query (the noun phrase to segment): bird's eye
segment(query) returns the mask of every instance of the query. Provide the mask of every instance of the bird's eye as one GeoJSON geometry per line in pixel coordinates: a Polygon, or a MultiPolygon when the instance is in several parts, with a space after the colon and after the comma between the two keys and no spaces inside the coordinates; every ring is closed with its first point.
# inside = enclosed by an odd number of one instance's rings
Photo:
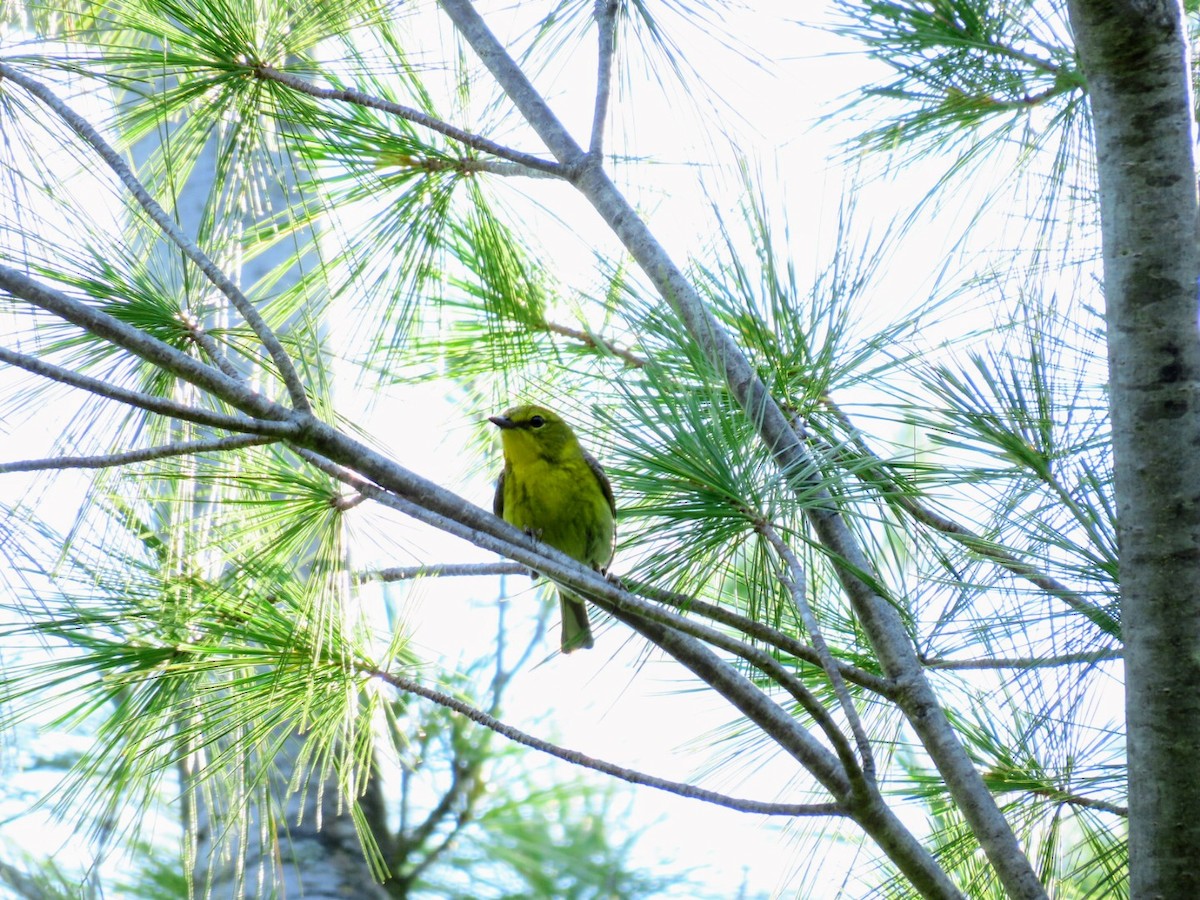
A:
{"type": "Polygon", "coordinates": [[[531,427],[536,428],[540,428],[546,423],[543,417],[539,415],[535,415],[530,418],[529,422],[531,427]]]}

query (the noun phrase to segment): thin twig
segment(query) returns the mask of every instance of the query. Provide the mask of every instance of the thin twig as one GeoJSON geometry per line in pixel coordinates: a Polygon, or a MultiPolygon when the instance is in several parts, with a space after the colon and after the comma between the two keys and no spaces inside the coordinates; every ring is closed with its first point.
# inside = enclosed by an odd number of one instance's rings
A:
{"type": "Polygon", "coordinates": [[[236,449],[276,442],[280,438],[249,434],[202,440],[181,442],[142,449],[95,456],[46,458],[0,463],[0,473],[52,470],[76,468],[107,468],[165,458],[236,449]]]}
{"type": "Polygon", "coordinates": [[[16,366],[39,376],[86,391],[97,396],[166,416],[231,431],[284,437],[295,432],[296,428],[292,423],[283,421],[238,417],[192,407],[164,398],[115,386],[109,383],[0,346],[0,361],[16,366]]]}
{"type": "Polygon", "coordinates": [[[779,575],[779,580],[789,592],[795,607],[808,633],[809,637],[846,717],[859,750],[863,777],[873,784],[876,779],[876,765],[870,744],[857,711],[844,680],[824,638],[807,598],[805,573],[799,560],[788,545],[768,522],[759,520],[755,526],[757,531],[765,537],[775,550],[784,566],[779,575]]]}
{"type": "Polygon", "coordinates": [[[571,763],[615,777],[630,783],[651,787],[662,791],[744,812],[777,816],[825,816],[846,815],[846,811],[838,803],[796,804],[783,804],[733,797],[688,784],[660,778],[589,756],[540,739],[505,723],[477,708],[442,692],[426,687],[403,676],[380,670],[370,670],[370,674],[400,690],[417,695],[458,713],[487,728],[515,742],[571,763]]]}
{"type": "Polygon", "coordinates": [[[255,76],[264,80],[278,83],[315,98],[340,101],[379,110],[419,124],[473,148],[510,161],[535,171],[561,177],[564,169],[559,163],[509,148],[481,136],[453,126],[416,109],[353,89],[343,88],[321,88],[299,77],[259,62],[251,68],[255,76]]]}
{"type": "Polygon", "coordinates": [[[213,338],[193,314],[180,312],[179,317],[187,329],[192,339],[218,367],[223,372],[233,378],[241,378],[242,374],[228,359],[221,351],[213,338]]]}
{"type": "Polygon", "coordinates": [[[1054,789],[1032,789],[1030,793],[1064,804],[1077,807],[1093,809],[1110,813],[1123,817],[1128,817],[1129,811],[1127,806],[1054,789]]]}
{"type": "Polygon", "coordinates": [[[285,384],[295,410],[310,413],[311,408],[298,373],[282,344],[249,300],[218,266],[190,239],[140,182],[118,152],[106,142],[99,132],[43,84],[26,76],[7,64],[0,62],[0,75],[14,82],[39,99],[86,141],[114,172],[154,222],[231,302],[254,332],[270,355],[285,384]]]}
{"type": "Polygon", "coordinates": [[[586,331],[551,322],[546,322],[545,327],[547,331],[575,340],[587,347],[596,348],[623,360],[632,368],[642,368],[646,365],[647,360],[612,342],[586,331]]]}
{"type": "Polygon", "coordinates": [[[616,0],[595,0],[595,17],[597,25],[598,49],[598,63],[597,80],[592,127],[589,149],[589,155],[598,160],[603,154],[605,128],[612,87],[613,62],[616,48],[616,16],[619,4],[616,0]]]}
{"type": "Polygon", "coordinates": [[[456,577],[518,575],[527,574],[529,570],[520,564],[512,562],[489,562],[491,563],[439,564],[432,564],[404,567],[392,567],[361,573],[356,579],[360,581],[375,581],[390,582],[429,577],[456,577]]]}
{"type": "Polygon", "coordinates": [[[1079,664],[1092,664],[1103,661],[1121,660],[1125,652],[1118,648],[1082,652],[1046,657],[1035,657],[963,659],[927,658],[923,657],[920,662],[928,668],[951,670],[1031,669],[1079,664]]]}

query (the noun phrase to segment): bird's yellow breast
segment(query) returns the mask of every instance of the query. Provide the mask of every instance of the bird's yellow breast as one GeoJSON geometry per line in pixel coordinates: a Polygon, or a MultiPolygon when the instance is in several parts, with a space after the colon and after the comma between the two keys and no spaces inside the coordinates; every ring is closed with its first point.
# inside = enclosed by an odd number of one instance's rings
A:
{"type": "Polygon", "coordinates": [[[577,458],[551,459],[532,454],[514,459],[510,456],[504,472],[503,497],[504,518],[515,526],[528,531],[540,540],[576,559],[598,568],[604,568],[611,561],[614,527],[612,512],[598,478],[581,454],[577,458]]]}

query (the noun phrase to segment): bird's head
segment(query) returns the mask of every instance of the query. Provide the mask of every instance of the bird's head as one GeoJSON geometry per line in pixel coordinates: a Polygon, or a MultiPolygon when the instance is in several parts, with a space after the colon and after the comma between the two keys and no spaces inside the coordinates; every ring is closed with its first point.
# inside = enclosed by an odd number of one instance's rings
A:
{"type": "Polygon", "coordinates": [[[556,413],[544,407],[536,405],[523,405],[512,408],[497,416],[493,416],[488,419],[501,429],[501,438],[506,458],[515,465],[540,459],[554,461],[577,448],[578,442],[569,425],[556,413]]]}

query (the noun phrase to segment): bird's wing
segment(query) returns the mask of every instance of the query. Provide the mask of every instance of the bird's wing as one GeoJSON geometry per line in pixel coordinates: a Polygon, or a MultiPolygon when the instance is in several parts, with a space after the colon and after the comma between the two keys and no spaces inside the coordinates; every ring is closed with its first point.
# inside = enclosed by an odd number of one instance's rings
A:
{"type": "Polygon", "coordinates": [[[584,458],[592,472],[596,477],[611,510],[615,516],[616,512],[615,501],[613,491],[610,483],[600,463],[590,454],[585,451],[583,453],[584,458]]]}
{"type": "Polygon", "coordinates": [[[496,482],[496,488],[493,501],[493,512],[498,518],[503,518],[504,508],[504,491],[503,491],[505,475],[505,470],[502,470],[496,482]]]}

